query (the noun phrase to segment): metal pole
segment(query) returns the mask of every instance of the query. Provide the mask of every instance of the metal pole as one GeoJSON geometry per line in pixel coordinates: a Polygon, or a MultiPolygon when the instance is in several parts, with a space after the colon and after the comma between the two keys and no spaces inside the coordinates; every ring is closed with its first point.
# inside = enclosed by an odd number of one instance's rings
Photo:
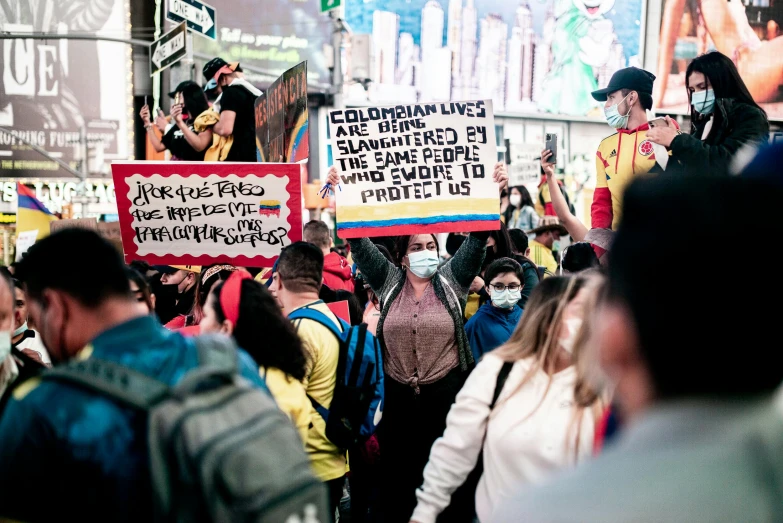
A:
{"type": "Polygon", "coordinates": [[[0,40],[9,39],[39,39],[48,40],[52,39],[67,40],[77,40],[100,41],[114,42],[145,47],[149,48],[152,42],[143,40],[119,38],[91,35],[65,34],[41,32],[20,33],[0,32],[0,40]]]}
{"type": "Polygon", "coordinates": [[[59,159],[51,155],[45,150],[34,144],[16,135],[9,129],[0,126],[0,132],[2,132],[12,136],[17,140],[31,147],[32,149],[48,159],[55,162],[70,174],[83,181],[82,173],[75,170],[66,163],[59,159]]]}
{"type": "Polygon", "coordinates": [[[186,55],[182,62],[183,67],[187,68],[187,75],[189,80],[194,81],[195,66],[193,44],[193,37],[191,31],[186,31],[186,55]]]}
{"type": "Polygon", "coordinates": [[[333,60],[333,66],[332,84],[333,90],[333,104],[335,109],[342,109],[345,107],[343,97],[343,76],[341,60],[341,53],[343,33],[343,26],[342,21],[339,17],[339,9],[334,9],[329,12],[333,22],[332,46],[334,55],[333,60]]]}
{"type": "Polygon", "coordinates": [[[80,128],[80,143],[82,159],[81,164],[81,178],[82,180],[86,179],[89,170],[88,163],[88,146],[87,139],[86,126],[82,125],[80,128]]]}

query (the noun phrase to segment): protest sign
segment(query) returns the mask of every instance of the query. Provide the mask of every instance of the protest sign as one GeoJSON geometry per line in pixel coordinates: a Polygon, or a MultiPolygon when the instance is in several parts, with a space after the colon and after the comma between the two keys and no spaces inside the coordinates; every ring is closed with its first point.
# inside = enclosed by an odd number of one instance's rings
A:
{"type": "Polygon", "coordinates": [[[144,260],[151,264],[182,265],[205,265],[224,263],[248,267],[271,267],[284,246],[302,239],[301,190],[300,166],[293,164],[274,164],[207,162],[115,162],[112,167],[118,206],[124,253],[127,260],[144,260]]]}
{"type": "Polygon", "coordinates": [[[506,140],[506,147],[508,152],[509,164],[509,186],[511,187],[523,185],[536,182],[540,179],[540,160],[542,146],[537,144],[517,143],[506,140]]]}
{"type": "Polygon", "coordinates": [[[15,261],[20,261],[29,248],[36,242],[38,234],[38,229],[33,230],[23,231],[17,234],[16,243],[16,248],[15,261]]]}
{"type": "Polygon", "coordinates": [[[337,192],[337,229],[339,238],[445,232],[495,230],[499,228],[499,189],[493,178],[494,165],[498,162],[492,101],[472,101],[339,110],[330,112],[330,128],[335,165],[341,176],[341,190],[337,192]]]}
{"type": "Polygon", "coordinates": [[[270,85],[267,91],[256,99],[255,109],[257,155],[260,162],[273,162],[294,163],[307,159],[309,155],[309,138],[308,129],[309,117],[307,105],[307,62],[303,62],[288,70],[270,85]]]}
{"type": "Polygon", "coordinates": [[[57,220],[50,223],[50,233],[53,234],[56,232],[66,229],[73,228],[81,228],[96,231],[98,230],[98,223],[96,218],[79,218],[75,219],[67,219],[57,220]]]}

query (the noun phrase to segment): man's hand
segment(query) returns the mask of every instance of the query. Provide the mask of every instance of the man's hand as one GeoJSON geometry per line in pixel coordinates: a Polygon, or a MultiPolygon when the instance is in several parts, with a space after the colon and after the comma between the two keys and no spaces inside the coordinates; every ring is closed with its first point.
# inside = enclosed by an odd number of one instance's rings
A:
{"type": "Polygon", "coordinates": [[[554,168],[555,164],[548,161],[553,155],[553,152],[550,150],[544,150],[541,154],[541,158],[540,162],[541,166],[545,173],[548,179],[554,176],[554,168]]]}
{"type": "Polygon", "coordinates": [[[665,119],[667,126],[657,126],[652,128],[647,131],[646,137],[649,141],[663,146],[669,148],[673,140],[679,133],[671,119],[667,115],[665,119]]]}
{"type": "Polygon", "coordinates": [[[333,165],[329,170],[327,176],[327,183],[331,184],[333,188],[340,184],[340,179],[335,166],[333,165]]]}
{"type": "Polygon", "coordinates": [[[493,181],[501,185],[499,188],[501,191],[507,187],[508,181],[508,175],[505,163],[503,162],[498,162],[495,166],[493,174],[493,181]]]}

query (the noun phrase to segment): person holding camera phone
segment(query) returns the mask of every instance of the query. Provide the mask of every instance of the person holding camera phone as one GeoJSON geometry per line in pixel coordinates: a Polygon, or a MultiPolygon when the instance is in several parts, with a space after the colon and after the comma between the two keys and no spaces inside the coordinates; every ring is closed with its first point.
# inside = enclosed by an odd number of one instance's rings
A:
{"type": "MultiPolygon", "coordinates": [[[[648,137],[649,127],[647,113],[652,107],[652,95],[655,76],[650,72],[634,67],[629,67],[615,72],[606,88],[592,92],[593,99],[605,103],[604,110],[607,123],[618,131],[602,141],[596,154],[597,181],[591,211],[591,229],[616,229],[619,224],[622,194],[626,186],[637,176],[664,171],[656,156],[653,143],[648,137]]],[[[679,132],[676,122],[670,121],[673,129],[679,132]]]]}
{"type": "Polygon", "coordinates": [[[149,106],[145,104],[140,113],[152,145],[156,152],[162,152],[167,149],[171,152],[173,160],[190,161],[203,161],[206,150],[212,142],[212,131],[208,129],[200,133],[195,131],[193,124],[197,116],[209,108],[206,97],[201,87],[193,81],[183,81],[168,95],[175,100],[171,108],[170,120],[174,125],[168,127],[168,121],[160,107],[153,125],[151,118],[149,106]],[[154,126],[158,128],[163,135],[161,139],[153,130],[154,126]]]}

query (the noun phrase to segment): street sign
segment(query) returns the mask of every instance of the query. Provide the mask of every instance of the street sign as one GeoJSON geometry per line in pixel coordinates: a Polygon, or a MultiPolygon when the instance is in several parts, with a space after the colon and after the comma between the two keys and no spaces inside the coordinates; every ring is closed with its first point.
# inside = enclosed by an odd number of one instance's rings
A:
{"type": "Polygon", "coordinates": [[[214,7],[199,0],[169,0],[167,12],[167,19],[177,23],[181,22],[185,22],[190,30],[195,33],[216,41],[216,12],[214,7]]]}
{"type": "Polygon", "coordinates": [[[321,0],[321,12],[326,12],[332,9],[336,8],[340,6],[342,0],[321,0]]]}
{"type": "Polygon", "coordinates": [[[186,42],[186,25],[182,23],[152,43],[149,50],[150,54],[150,75],[152,76],[167,68],[185,57],[187,53],[186,42]]]}

